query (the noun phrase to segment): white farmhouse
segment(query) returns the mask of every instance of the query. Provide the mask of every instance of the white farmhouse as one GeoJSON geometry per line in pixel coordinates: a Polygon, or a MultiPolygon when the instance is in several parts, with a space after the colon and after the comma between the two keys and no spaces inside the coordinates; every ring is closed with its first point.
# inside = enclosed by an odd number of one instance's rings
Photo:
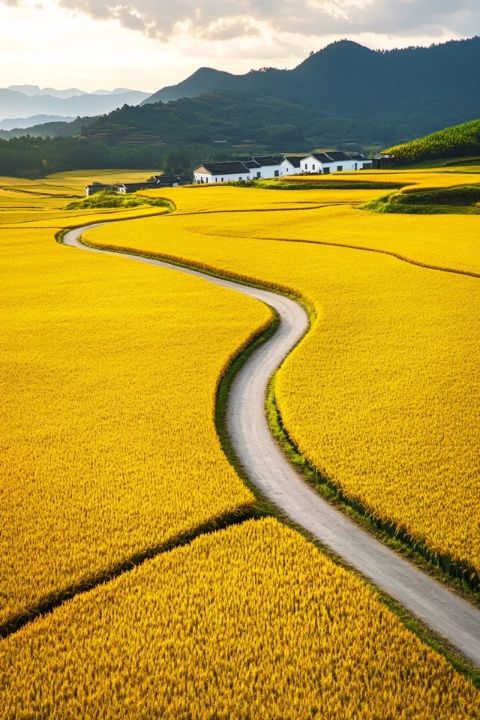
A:
{"type": "Polygon", "coordinates": [[[250,170],[242,161],[227,161],[225,162],[211,162],[205,163],[194,170],[194,183],[199,184],[212,184],[226,182],[232,182],[245,181],[250,179],[250,170]]]}
{"type": "Polygon", "coordinates": [[[233,161],[211,162],[205,163],[194,169],[194,183],[199,184],[209,184],[278,178],[289,175],[307,174],[325,174],[342,171],[354,171],[373,166],[363,155],[348,155],[344,152],[331,150],[327,152],[313,153],[305,157],[292,155],[284,156],[256,156],[233,161]]]}
{"type": "Polygon", "coordinates": [[[283,158],[282,156],[259,156],[235,161],[213,162],[205,163],[198,167],[194,171],[194,182],[197,184],[210,184],[226,182],[235,182],[266,178],[266,179],[280,177],[283,158]]]}
{"type": "Polygon", "coordinates": [[[302,156],[285,156],[282,161],[280,167],[280,176],[294,175],[298,175],[301,171],[301,166],[302,156]]]}
{"type": "Polygon", "coordinates": [[[280,177],[281,173],[281,168],[283,160],[283,156],[254,156],[252,159],[257,166],[251,168],[252,179],[261,178],[271,179],[272,178],[280,177]]]}
{"type": "Polygon", "coordinates": [[[300,165],[301,173],[326,174],[344,171],[354,171],[373,166],[363,155],[352,156],[340,151],[325,151],[327,152],[313,153],[302,159],[300,165]]]}

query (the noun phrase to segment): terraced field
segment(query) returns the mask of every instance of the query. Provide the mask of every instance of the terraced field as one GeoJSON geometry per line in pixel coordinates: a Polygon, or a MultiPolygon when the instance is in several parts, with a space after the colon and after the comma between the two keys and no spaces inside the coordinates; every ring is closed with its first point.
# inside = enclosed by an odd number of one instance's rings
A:
{"type": "MultiPolygon", "coordinates": [[[[397,522],[425,529],[427,542],[474,564],[477,552],[471,527],[478,474],[474,459],[476,383],[472,358],[477,349],[472,317],[478,301],[475,278],[432,273],[383,255],[311,243],[311,227],[323,243],[329,227],[356,227],[357,218],[378,218],[353,207],[380,195],[382,190],[273,191],[250,188],[177,189],[168,192],[178,208],[176,215],[152,216],[161,209],[66,211],[66,204],[80,195],[87,175],[57,176],[19,188],[9,179],[0,182],[1,301],[7,312],[2,339],[0,413],[7,421],[0,454],[2,513],[1,623],[10,636],[0,640],[0,718],[258,718],[453,718],[478,719],[479,692],[444,659],[421,642],[377,598],[374,591],[276,519],[244,520],[258,511],[257,502],[224,456],[214,421],[218,381],[236,351],[272,319],[263,305],[198,279],[117,258],[80,253],[53,242],[59,228],[110,218],[130,220],[89,231],[89,241],[161,253],[286,288],[305,297],[315,313],[311,332],[283,367],[276,381],[276,397],[287,429],[304,452],[347,490],[397,522]],[[31,623],[25,615],[53,596],[59,602],[69,589],[78,596],[31,623]],[[174,550],[171,545],[218,528],[221,521],[230,526],[174,550]],[[442,442],[425,425],[438,429],[448,406],[450,413],[442,442]],[[409,476],[400,460],[411,454],[418,474],[409,476]],[[406,430],[401,422],[406,411],[415,419],[406,430]],[[11,621],[23,615],[24,628],[16,631],[11,621]],[[423,502],[423,515],[414,512],[416,502],[423,502]],[[366,466],[362,485],[358,467],[366,466]]],[[[401,242],[400,231],[389,239],[392,247],[401,242]]],[[[457,262],[469,261],[464,245],[457,262]]],[[[430,252],[427,239],[417,254],[430,252]]]]}
{"type": "MultiPolygon", "coordinates": [[[[431,556],[447,555],[454,564],[474,572],[480,569],[478,429],[479,357],[478,315],[480,286],[476,278],[416,266],[377,251],[404,255],[415,262],[474,272],[480,267],[475,217],[386,217],[357,209],[371,191],[329,190],[285,191],[285,202],[320,203],[313,210],[272,212],[283,192],[225,187],[177,190],[170,191],[179,213],[162,219],[142,221],[141,241],[136,224],[127,224],[118,232],[106,227],[89,233],[90,241],[104,245],[117,244],[182,259],[277,286],[303,296],[317,315],[309,336],[289,358],[276,379],[276,397],[285,428],[303,455],[372,517],[391,523],[418,547],[425,544],[431,556]],[[242,207],[250,195],[255,198],[251,212],[229,212],[237,203],[242,207]],[[225,208],[206,217],[204,197],[212,198],[212,208],[225,208]],[[191,213],[196,193],[200,198],[198,215],[191,213]],[[351,203],[335,204],[340,194],[351,203]]],[[[454,184],[452,173],[419,173],[418,184],[454,184]]],[[[415,177],[408,173],[403,178],[407,183],[415,177]]],[[[392,172],[381,177],[392,179],[392,172]]]]}

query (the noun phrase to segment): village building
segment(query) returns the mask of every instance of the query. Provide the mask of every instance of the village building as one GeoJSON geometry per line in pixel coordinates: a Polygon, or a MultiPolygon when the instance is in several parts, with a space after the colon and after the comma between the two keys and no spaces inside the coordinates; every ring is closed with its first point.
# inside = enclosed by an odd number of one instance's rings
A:
{"type": "Polygon", "coordinates": [[[341,151],[331,150],[323,152],[310,154],[306,156],[295,155],[281,156],[257,156],[231,161],[207,162],[194,169],[194,184],[211,184],[229,182],[250,181],[260,179],[269,179],[298,174],[326,174],[344,171],[355,171],[372,167],[372,162],[362,155],[350,155],[341,151]]]}
{"type": "Polygon", "coordinates": [[[372,165],[374,169],[388,169],[394,167],[395,163],[394,156],[386,154],[379,154],[374,156],[372,161],[372,165]]]}
{"type": "Polygon", "coordinates": [[[323,174],[346,171],[355,171],[372,167],[372,163],[364,155],[349,155],[341,151],[329,151],[317,153],[313,153],[302,159],[300,164],[302,173],[323,174]]]}
{"type": "Polygon", "coordinates": [[[282,156],[255,156],[251,159],[257,163],[258,169],[252,168],[256,178],[261,178],[270,179],[281,176],[281,167],[284,157],[282,156]]]}
{"type": "Polygon", "coordinates": [[[301,171],[301,164],[302,156],[289,156],[284,157],[280,166],[280,176],[294,175],[298,175],[301,171]]]}
{"type": "Polygon", "coordinates": [[[130,194],[141,190],[156,189],[167,187],[175,187],[187,184],[191,184],[192,180],[191,177],[172,175],[154,175],[144,182],[132,183],[121,183],[109,184],[93,183],[85,187],[85,193],[87,197],[100,192],[107,192],[117,194],[130,194]]]}
{"type": "Polygon", "coordinates": [[[198,184],[210,184],[226,182],[231,182],[246,181],[250,179],[250,168],[244,163],[240,161],[223,161],[221,162],[211,162],[205,163],[196,168],[194,172],[194,182],[198,184]]]}

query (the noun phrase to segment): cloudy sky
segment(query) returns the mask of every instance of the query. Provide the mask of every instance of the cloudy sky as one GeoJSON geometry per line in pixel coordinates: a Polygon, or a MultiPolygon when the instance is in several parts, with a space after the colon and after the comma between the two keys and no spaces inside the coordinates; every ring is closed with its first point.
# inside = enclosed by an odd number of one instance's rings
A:
{"type": "Polygon", "coordinates": [[[152,91],[182,79],[201,66],[211,66],[235,72],[245,72],[255,66],[293,67],[311,51],[319,49],[334,40],[347,37],[373,48],[388,48],[437,42],[480,34],[480,0],[0,0],[0,87],[26,83],[65,88],[74,86],[89,90],[122,86],[152,91]]]}

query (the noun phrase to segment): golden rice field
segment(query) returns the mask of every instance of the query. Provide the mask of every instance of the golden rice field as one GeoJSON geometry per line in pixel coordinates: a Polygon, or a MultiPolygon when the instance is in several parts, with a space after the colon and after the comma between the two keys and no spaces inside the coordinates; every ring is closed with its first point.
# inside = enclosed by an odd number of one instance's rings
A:
{"type": "Polygon", "coordinates": [[[142,718],[217,720],[272,718],[286,720],[325,718],[329,720],[412,720],[420,718],[442,720],[474,720],[480,717],[480,693],[401,625],[398,619],[382,606],[362,582],[334,564],[299,535],[272,519],[253,521],[195,540],[191,545],[162,555],[112,582],[80,597],[0,643],[0,718],[22,720],[34,718],[109,720],[115,718],[138,720],[142,718]]]}
{"type": "MultiPolygon", "coordinates": [[[[106,227],[89,233],[90,242],[114,244],[165,254],[291,289],[306,298],[318,313],[310,333],[280,369],[276,383],[276,396],[286,429],[303,454],[352,498],[359,499],[375,517],[391,520],[435,551],[480,569],[479,458],[480,425],[478,415],[480,384],[478,316],[480,304],[480,285],[478,279],[419,268],[380,253],[317,244],[332,242],[398,251],[417,260],[472,270],[480,268],[477,221],[475,216],[389,216],[372,214],[345,204],[293,212],[291,208],[273,213],[284,191],[215,187],[204,189],[173,189],[168,193],[178,207],[177,215],[126,224],[118,231],[106,227]],[[252,212],[227,212],[238,204],[242,209],[250,196],[254,198],[252,212]],[[205,198],[210,199],[213,208],[226,210],[205,215],[205,198]],[[191,214],[198,195],[199,214],[191,214]]],[[[285,203],[296,194],[299,203],[332,201],[343,193],[352,203],[363,202],[365,191],[307,190],[285,192],[285,203]]],[[[418,173],[424,184],[454,183],[458,174],[418,173]]]]}
{"type": "MultiPolygon", "coordinates": [[[[214,427],[214,404],[218,379],[230,358],[255,330],[270,321],[270,311],[253,301],[191,277],[116,258],[84,253],[60,246],[54,240],[55,228],[37,211],[39,220],[33,227],[29,224],[3,225],[0,230],[0,304],[4,310],[2,320],[0,411],[3,420],[1,448],[0,623],[38,604],[42,599],[103,572],[135,554],[158,545],[218,516],[252,505],[253,498],[225,458],[214,427]]],[[[58,222],[79,224],[78,213],[64,213],[58,222]]]]}
{"type": "MultiPolygon", "coordinates": [[[[258,239],[312,221],[353,223],[350,205],[368,201],[380,191],[280,191],[222,188],[170,190],[179,213],[158,218],[158,209],[66,211],[65,207],[92,179],[115,181],[118,173],[63,173],[37,182],[0,178],[0,304],[6,311],[2,321],[0,411],[2,418],[0,505],[0,624],[56,593],[95,577],[132,557],[228,513],[253,508],[256,501],[224,457],[214,423],[216,385],[230,358],[272,315],[255,301],[190,277],[123,259],[79,252],[53,242],[59,228],[107,219],[130,219],[89,233],[90,240],[166,253],[291,288],[307,297],[318,312],[311,334],[281,370],[276,391],[290,430],[305,434],[306,450],[337,461],[333,439],[340,438],[347,462],[337,469],[357,491],[352,468],[362,437],[368,439],[373,471],[368,484],[374,503],[386,502],[389,478],[382,477],[381,455],[387,464],[400,457],[407,439],[396,435],[400,421],[379,391],[386,369],[397,363],[399,376],[388,376],[390,392],[406,398],[419,416],[409,436],[418,461],[424,408],[416,385],[422,354],[432,382],[430,420],[437,420],[450,398],[453,417],[461,411],[473,447],[475,428],[470,427],[476,388],[468,386],[468,353],[476,351],[475,338],[457,296],[465,300],[465,278],[434,275],[383,256],[300,243],[258,239]],[[437,398],[440,353],[447,349],[450,374],[437,398]],[[387,425],[395,433],[382,448],[387,425]],[[367,421],[370,435],[354,423],[367,421]],[[372,356],[380,374],[372,379],[372,356]]],[[[475,720],[480,717],[479,691],[408,630],[360,579],[338,566],[298,534],[272,519],[251,521],[197,538],[69,601],[0,642],[0,720],[146,718],[217,720],[240,718],[359,720],[475,720]]],[[[457,519],[446,536],[451,545],[462,531],[470,554],[473,534],[466,530],[466,511],[472,492],[466,473],[449,487],[441,512],[457,519]]],[[[445,473],[460,459],[461,430],[454,419],[446,434],[445,473]]],[[[401,517],[415,523],[405,485],[400,483],[401,517]]],[[[420,475],[408,488],[424,501],[428,486],[420,475]]],[[[434,540],[438,537],[440,519],[423,507],[434,540]]],[[[469,304],[472,314],[478,298],[475,281],[470,279],[469,304]]],[[[439,451],[433,438],[424,455],[439,451]]]]}

